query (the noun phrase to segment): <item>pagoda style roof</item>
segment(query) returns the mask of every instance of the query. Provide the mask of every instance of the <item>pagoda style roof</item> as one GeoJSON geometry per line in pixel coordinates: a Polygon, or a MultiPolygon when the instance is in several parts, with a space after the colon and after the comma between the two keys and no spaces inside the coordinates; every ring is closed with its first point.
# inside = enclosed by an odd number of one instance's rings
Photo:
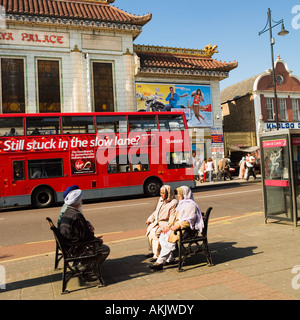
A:
{"type": "MultiPolygon", "coordinates": [[[[205,73],[205,71],[210,72],[214,71],[217,72],[222,72],[218,74],[223,78],[228,76],[228,72],[238,67],[238,62],[222,62],[212,58],[213,54],[219,52],[216,50],[217,46],[212,47],[211,45],[206,46],[204,50],[186,49],[165,47],[138,45],[134,45],[134,50],[140,61],[140,68],[141,72],[156,72],[160,72],[157,70],[167,70],[165,69],[173,70],[172,73],[178,73],[196,75],[212,75],[211,73],[205,73]]],[[[217,76],[216,72],[213,75],[217,76]]]]}
{"type": "Polygon", "coordinates": [[[132,31],[136,37],[142,30],[142,27],[152,19],[152,13],[139,16],[128,13],[112,5],[115,0],[106,0],[104,1],[96,0],[13,0],[0,0],[0,4],[5,10],[7,18],[6,22],[25,23],[52,24],[66,26],[97,27],[132,31]]]}
{"type": "Polygon", "coordinates": [[[3,6],[7,14],[16,14],[67,18],[72,18],[90,20],[99,20],[107,22],[113,22],[133,24],[140,25],[144,25],[151,20],[152,16],[151,14],[140,16],[133,15],[111,5],[112,1],[65,0],[13,0],[15,1],[7,0],[0,0],[0,5],[3,6]]]}

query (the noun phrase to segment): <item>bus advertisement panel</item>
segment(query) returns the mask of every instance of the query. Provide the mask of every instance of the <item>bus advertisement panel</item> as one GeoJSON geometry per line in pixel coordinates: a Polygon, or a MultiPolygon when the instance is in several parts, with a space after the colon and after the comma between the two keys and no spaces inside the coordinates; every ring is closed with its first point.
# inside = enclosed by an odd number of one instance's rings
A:
{"type": "Polygon", "coordinates": [[[182,185],[194,187],[193,172],[189,137],[184,113],[159,112],[160,113],[93,113],[73,115],[67,114],[35,115],[3,115],[0,119],[0,177],[4,182],[0,189],[0,207],[5,207],[19,205],[33,205],[37,207],[47,207],[53,203],[62,201],[63,192],[69,185],[78,184],[84,192],[84,199],[94,199],[110,197],[116,194],[121,196],[126,195],[145,194],[149,196],[158,196],[161,184],[168,184],[175,188],[182,185]]]}

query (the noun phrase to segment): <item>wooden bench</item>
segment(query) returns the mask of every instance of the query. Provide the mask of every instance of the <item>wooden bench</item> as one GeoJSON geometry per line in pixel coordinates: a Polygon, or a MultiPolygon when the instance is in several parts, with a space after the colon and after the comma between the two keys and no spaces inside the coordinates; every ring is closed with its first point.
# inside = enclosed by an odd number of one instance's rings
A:
{"type": "Polygon", "coordinates": [[[54,269],[57,270],[59,262],[63,259],[62,293],[62,294],[71,293],[67,289],[67,284],[71,278],[75,277],[79,277],[82,282],[86,282],[87,278],[95,277],[99,280],[100,284],[98,287],[106,285],[102,279],[101,266],[97,258],[102,254],[97,252],[97,248],[100,244],[99,240],[96,239],[88,242],[80,243],[69,243],[65,241],[60,233],[55,226],[50,218],[45,218],[49,222],[50,228],[53,232],[56,242],[55,265],[54,269]]]}
{"type": "Polygon", "coordinates": [[[179,232],[179,239],[177,243],[178,245],[178,272],[184,271],[183,269],[183,265],[185,262],[186,258],[199,253],[203,254],[206,258],[208,266],[213,266],[211,255],[208,244],[207,235],[208,227],[208,223],[211,211],[212,211],[212,207],[207,209],[207,210],[203,218],[204,220],[204,227],[201,233],[196,230],[192,230],[189,228],[176,230],[175,233],[179,232]]]}

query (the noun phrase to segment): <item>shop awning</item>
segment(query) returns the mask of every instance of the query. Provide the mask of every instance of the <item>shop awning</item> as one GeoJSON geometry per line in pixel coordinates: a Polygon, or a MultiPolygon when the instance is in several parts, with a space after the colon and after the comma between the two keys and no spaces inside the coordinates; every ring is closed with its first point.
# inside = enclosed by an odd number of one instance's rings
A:
{"type": "Polygon", "coordinates": [[[231,151],[245,152],[245,153],[249,152],[251,153],[256,151],[261,148],[258,146],[254,146],[256,147],[244,147],[246,148],[240,147],[229,147],[228,149],[231,151]]]}

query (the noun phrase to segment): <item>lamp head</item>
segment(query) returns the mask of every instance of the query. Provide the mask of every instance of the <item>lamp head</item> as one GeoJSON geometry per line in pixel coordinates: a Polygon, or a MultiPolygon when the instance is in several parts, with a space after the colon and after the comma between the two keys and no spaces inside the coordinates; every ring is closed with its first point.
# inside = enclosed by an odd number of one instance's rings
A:
{"type": "Polygon", "coordinates": [[[290,33],[289,32],[289,31],[286,30],[284,26],[284,24],[282,21],[281,30],[278,34],[280,36],[284,36],[290,33]]]}

